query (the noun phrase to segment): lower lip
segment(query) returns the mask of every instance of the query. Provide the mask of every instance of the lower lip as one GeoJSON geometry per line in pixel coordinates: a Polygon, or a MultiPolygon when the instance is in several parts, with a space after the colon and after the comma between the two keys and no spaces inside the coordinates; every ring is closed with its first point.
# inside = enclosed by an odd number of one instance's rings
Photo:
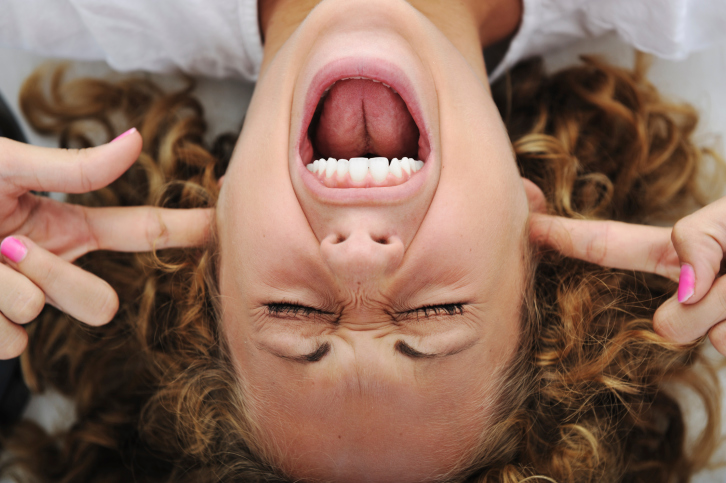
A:
{"type": "Polygon", "coordinates": [[[295,150],[296,162],[298,173],[306,187],[320,200],[335,203],[362,202],[368,204],[387,203],[408,199],[422,188],[434,161],[434,152],[430,144],[430,132],[424,120],[418,100],[409,80],[398,67],[383,60],[371,58],[349,58],[337,60],[326,65],[316,74],[310,84],[304,106],[301,128],[295,150]],[[319,101],[326,89],[339,80],[359,76],[385,83],[396,91],[404,101],[420,132],[420,141],[419,152],[423,154],[424,166],[407,181],[400,185],[389,187],[345,188],[330,188],[323,185],[317,177],[306,168],[301,156],[301,147],[307,136],[309,126],[319,101]]]}

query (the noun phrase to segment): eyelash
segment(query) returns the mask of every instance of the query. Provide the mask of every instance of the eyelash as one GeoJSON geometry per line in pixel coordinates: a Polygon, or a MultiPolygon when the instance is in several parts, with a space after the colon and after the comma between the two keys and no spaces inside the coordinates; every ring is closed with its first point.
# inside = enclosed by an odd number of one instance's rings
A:
{"type": "MultiPolygon", "coordinates": [[[[303,317],[308,317],[313,314],[330,315],[330,313],[317,309],[297,304],[285,303],[267,303],[268,313],[273,316],[296,316],[302,312],[303,317]]],[[[455,303],[451,304],[428,305],[404,312],[400,315],[418,315],[423,314],[424,318],[429,318],[431,314],[436,315],[444,314],[449,316],[456,315],[460,315],[464,313],[463,303],[455,303]]]]}
{"type": "Polygon", "coordinates": [[[266,304],[269,314],[273,316],[297,316],[302,311],[302,316],[308,317],[312,314],[328,315],[328,313],[321,311],[321,310],[297,304],[285,303],[270,303],[266,304]]]}
{"type": "Polygon", "coordinates": [[[429,312],[433,312],[433,315],[441,315],[442,312],[449,316],[454,315],[460,315],[464,313],[463,303],[455,303],[451,304],[429,305],[417,308],[411,311],[406,312],[406,314],[414,314],[418,315],[423,311],[424,317],[429,318],[429,312]]]}

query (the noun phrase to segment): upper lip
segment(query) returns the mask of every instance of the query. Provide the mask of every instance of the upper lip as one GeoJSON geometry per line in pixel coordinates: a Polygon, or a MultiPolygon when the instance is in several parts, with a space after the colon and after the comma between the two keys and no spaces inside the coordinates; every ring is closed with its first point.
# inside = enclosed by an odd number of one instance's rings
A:
{"type": "Polygon", "coordinates": [[[302,115],[294,151],[296,166],[305,183],[320,197],[335,201],[339,198],[347,200],[363,200],[376,198],[382,201],[386,198],[396,199],[410,195],[421,187],[435,155],[431,132],[418,95],[411,81],[401,68],[387,60],[370,57],[348,57],[335,60],[323,66],[313,77],[308,87],[304,102],[302,115]],[[417,176],[405,183],[394,187],[378,188],[350,188],[343,190],[325,187],[317,183],[312,183],[312,176],[305,167],[301,154],[301,147],[307,136],[310,124],[321,97],[335,82],[352,77],[359,77],[379,81],[391,87],[401,96],[417,126],[420,134],[420,150],[425,151],[419,155],[426,163],[417,176]],[[374,194],[371,190],[386,190],[390,192],[388,195],[374,194]]]}

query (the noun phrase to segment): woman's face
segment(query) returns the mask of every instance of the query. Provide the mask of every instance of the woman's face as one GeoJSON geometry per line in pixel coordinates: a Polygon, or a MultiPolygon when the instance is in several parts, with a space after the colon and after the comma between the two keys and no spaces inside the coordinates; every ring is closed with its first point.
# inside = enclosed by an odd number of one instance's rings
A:
{"type": "Polygon", "coordinates": [[[265,446],[289,474],[341,481],[415,481],[447,471],[476,444],[497,401],[499,376],[513,355],[518,340],[524,269],[524,230],[528,214],[527,200],[506,133],[482,74],[483,63],[455,46],[423,13],[401,0],[326,0],[316,7],[270,61],[258,84],[219,199],[220,283],[223,328],[265,446]],[[324,180],[305,166],[320,157],[350,158],[368,155],[419,158],[425,166],[410,176],[367,184],[396,186],[361,187],[347,177],[324,180]]]}

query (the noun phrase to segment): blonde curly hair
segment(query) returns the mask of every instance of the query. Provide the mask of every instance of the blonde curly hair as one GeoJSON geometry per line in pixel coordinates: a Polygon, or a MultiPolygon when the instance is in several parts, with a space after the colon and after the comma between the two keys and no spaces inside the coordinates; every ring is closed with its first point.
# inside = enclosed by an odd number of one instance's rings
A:
{"type": "MultiPolygon", "coordinates": [[[[21,358],[25,377],[33,392],[53,388],[74,400],[78,419],[69,429],[51,436],[31,421],[23,421],[4,433],[2,443],[10,456],[0,471],[21,481],[56,482],[288,481],[260,452],[217,318],[216,252],[213,247],[140,254],[91,253],[77,263],[110,282],[123,304],[113,322],[103,327],[87,327],[50,307],[29,327],[30,346],[21,358]]],[[[495,421],[481,437],[479,445],[449,480],[485,482],[555,481],[560,482],[619,482],[685,481],[708,460],[719,436],[719,389],[713,368],[703,361],[698,342],[684,346],[668,343],[652,332],[652,313],[675,289],[673,282],[651,275],[604,268],[533,249],[529,287],[525,297],[519,348],[506,376],[495,421]],[[664,388],[677,380],[691,387],[702,401],[709,423],[689,451],[684,447],[685,427],[682,406],[664,388]]],[[[548,76],[537,59],[520,65],[492,89],[507,127],[522,174],[542,188],[551,215],[636,222],[670,221],[707,201],[697,183],[698,168],[711,153],[696,147],[691,139],[698,117],[691,107],[667,103],[645,78],[646,64],[642,56],[632,71],[587,56],[582,64],[548,76]]],[[[84,147],[94,144],[89,129],[109,139],[129,126],[137,126],[146,143],[136,165],[108,188],[71,198],[70,202],[106,206],[154,205],[179,208],[214,207],[218,193],[218,181],[229,160],[235,136],[224,136],[211,148],[204,145],[205,126],[202,107],[192,95],[193,83],[169,95],[143,77],[112,81],[86,79],[64,80],[64,68],[37,72],[27,80],[20,97],[23,112],[35,130],[60,135],[62,146],[84,147]]]]}

